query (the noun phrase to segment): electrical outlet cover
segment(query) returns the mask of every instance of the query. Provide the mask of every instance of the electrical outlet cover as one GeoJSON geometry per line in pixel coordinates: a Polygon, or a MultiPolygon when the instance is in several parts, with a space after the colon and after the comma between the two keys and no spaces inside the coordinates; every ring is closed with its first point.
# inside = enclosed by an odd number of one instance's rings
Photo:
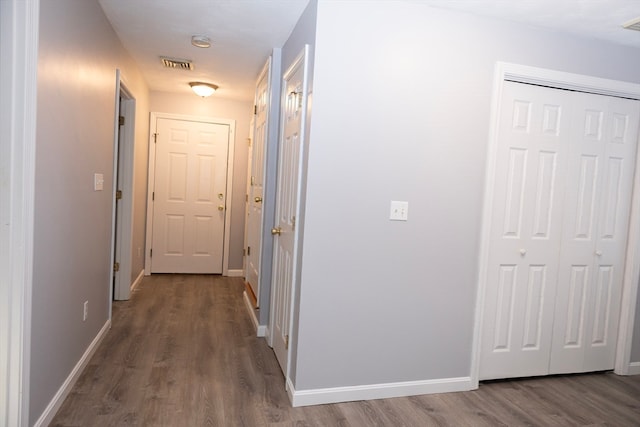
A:
{"type": "Polygon", "coordinates": [[[408,201],[391,201],[390,210],[390,220],[397,221],[408,221],[408,201]]]}

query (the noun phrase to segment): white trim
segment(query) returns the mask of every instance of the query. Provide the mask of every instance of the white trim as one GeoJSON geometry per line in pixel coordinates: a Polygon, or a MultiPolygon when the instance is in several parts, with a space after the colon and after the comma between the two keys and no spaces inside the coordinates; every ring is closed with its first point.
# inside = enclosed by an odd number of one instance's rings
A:
{"type": "Polygon", "coordinates": [[[244,270],[240,269],[228,269],[227,272],[226,276],[229,277],[244,277],[244,270]]]}
{"type": "MultiPolygon", "coordinates": [[[[640,166],[640,147],[638,147],[636,154],[636,165],[633,188],[626,255],[623,277],[622,302],[620,312],[620,321],[618,329],[618,337],[614,373],[621,375],[630,375],[631,356],[636,308],[638,285],[640,278],[640,236],[640,166]]],[[[640,134],[638,144],[640,145],[640,134]]]]}
{"type": "Polygon", "coordinates": [[[265,325],[264,337],[269,347],[272,348],[273,346],[273,337],[269,328],[269,325],[265,325]]]}
{"type": "Polygon", "coordinates": [[[335,403],[343,402],[400,397],[429,394],[468,391],[474,388],[470,377],[460,377],[458,378],[448,378],[429,380],[388,383],[358,386],[353,386],[306,390],[297,391],[291,382],[287,380],[287,389],[293,407],[335,403]]]}
{"type": "MultiPolygon", "coordinates": [[[[295,388],[290,378],[287,377],[285,381],[285,389],[289,398],[290,401],[295,408],[295,406],[293,403],[295,399],[295,388]]],[[[311,405],[307,405],[305,406],[309,406],[311,405]]],[[[305,405],[300,405],[303,406],[305,405]]]]}
{"type": "MultiPolygon", "coordinates": [[[[496,167],[497,124],[499,119],[499,108],[503,85],[505,80],[587,92],[636,99],[640,99],[640,84],[611,80],[508,63],[498,62],[495,69],[490,129],[488,142],[484,200],[480,247],[479,253],[478,282],[471,364],[471,381],[475,389],[478,385],[482,322],[484,315],[484,300],[486,288],[486,265],[489,254],[489,241],[493,199],[493,185],[496,167]]],[[[631,297],[637,294],[640,277],[640,228],[636,225],[640,220],[640,179],[637,167],[632,200],[631,225],[623,283],[623,296],[616,359],[616,374],[628,370],[633,326],[636,304],[636,299],[631,297]]],[[[640,160],[640,148],[638,154],[640,160]]]]}
{"type": "Polygon", "coordinates": [[[151,112],[150,117],[148,182],[147,203],[146,239],[145,268],[145,275],[151,275],[151,263],[150,250],[152,246],[153,212],[153,203],[152,196],[155,185],[155,158],[156,146],[154,142],[154,136],[157,119],[163,118],[168,119],[190,121],[198,121],[207,123],[229,125],[229,136],[227,158],[226,199],[224,234],[224,238],[222,276],[229,276],[229,261],[231,225],[231,208],[233,197],[233,174],[235,139],[235,134],[236,121],[232,119],[164,113],[156,112],[151,112]]]}
{"type": "Polygon", "coordinates": [[[258,325],[257,329],[256,330],[256,336],[259,337],[266,337],[267,333],[267,329],[268,329],[266,325],[258,325]]]}
{"type": "Polygon", "coordinates": [[[246,291],[243,292],[243,299],[245,303],[245,308],[246,306],[251,321],[256,331],[256,337],[265,337],[266,333],[266,329],[267,329],[265,325],[260,325],[257,318],[255,310],[252,303],[249,298],[246,291]]]}
{"type": "Polygon", "coordinates": [[[521,65],[502,62],[497,62],[497,72],[501,75],[503,80],[546,86],[550,87],[592,93],[602,95],[636,99],[640,99],[640,85],[635,83],[607,79],[590,76],[521,65]]]}
{"type": "Polygon", "coordinates": [[[1,2],[0,25],[0,90],[3,94],[0,98],[0,181],[2,185],[0,189],[0,358],[0,425],[21,427],[28,424],[29,411],[32,289],[33,284],[34,208],[37,94],[38,39],[39,33],[39,0],[10,0],[1,2]]]}
{"type": "Polygon", "coordinates": [[[130,287],[130,293],[134,291],[142,281],[144,277],[144,269],[142,269],[139,273],[135,280],[132,283],[130,287]]]}
{"type": "Polygon", "coordinates": [[[640,362],[633,362],[628,365],[628,369],[626,375],[640,375],[640,362]]]}
{"type": "Polygon", "coordinates": [[[97,335],[93,340],[83,355],[57,392],[47,406],[42,414],[34,424],[34,427],[47,426],[53,419],[60,407],[87,365],[93,355],[106,335],[111,326],[111,320],[107,320],[97,335]]]}

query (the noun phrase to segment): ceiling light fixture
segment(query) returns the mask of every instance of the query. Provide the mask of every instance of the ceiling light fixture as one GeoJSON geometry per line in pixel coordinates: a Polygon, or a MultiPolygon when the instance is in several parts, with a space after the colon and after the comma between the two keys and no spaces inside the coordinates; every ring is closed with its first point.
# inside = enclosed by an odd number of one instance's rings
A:
{"type": "Polygon", "coordinates": [[[218,88],[218,86],[213,84],[201,82],[190,82],[189,84],[192,89],[198,96],[205,97],[211,96],[218,88]]]}
{"type": "Polygon", "coordinates": [[[191,44],[196,47],[201,48],[208,48],[211,46],[211,42],[210,38],[205,36],[199,35],[193,35],[191,39],[191,44]]]}

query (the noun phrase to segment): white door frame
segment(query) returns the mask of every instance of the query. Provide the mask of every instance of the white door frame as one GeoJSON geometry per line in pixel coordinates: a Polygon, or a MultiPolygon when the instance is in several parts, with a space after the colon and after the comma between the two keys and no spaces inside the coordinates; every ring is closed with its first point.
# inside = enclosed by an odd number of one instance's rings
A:
{"type": "Polygon", "coordinates": [[[196,121],[214,124],[229,125],[229,137],[227,159],[226,194],[225,210],[223,260],[223,276],[229,276],[229,257],[230,237],[231,209],[233,197],[232,188],[235,136],[235,120],[219,118],[151,112],[150,117],[149,161],[148,172],[147,209],[146,234],[145,265],[145,275],[151,275],[151,258],[150,253],[152,241],[153,217],[153,193],[155,186],[155,158],[156,154],[155,135],[155,126],[157,119],[166,119],[192,121],[196,121]]]}
{"type": "MultiPolygon", "coordinates": [[[[110,266],[110,277],[109,284],[111,300],[129,300],[131,285],[132,254],[133,216],[133,170],[134,166],[133,162],[135,141],[135,100],[127,86],[118,68],[116,74],[116,91],[114,129],[114,154],[113,187],[112,238],[111,258],[112,263],[118,261],[120,265],[120,271],[116,274],[110,266]],[[118,167],[122,172],[120,178],[120,188],[124,191],[120,203],[120,210],[116,210],[116,197],[118,174],[118,167]],[[119,123],[119,116],[123,116],[126,124],[121,127],[119,123]],[[119,254],[119,260],[114,259],[119,254]],[[115,286],[111,285],[115,279],[115,286]],[[118,143],[121,137],[121,144],[118,143]]],[[[111,306],[108,313],[111,319],[111,306]]]]}
{"type": "MultiPolygon", "coordinates": [[[[482,322],[484,318],[484,302],[487,285],[486,281],[493,199],[494,199],[494,180],[496,169],[499,112],[503,86],[505,81],[511,81],[551,87],[640,100],[640,84],[612,80],[502,62],[498,62],[495,69],[491,113],[491,118],[487,158],[487,166],[485,178],[484,201],[478,269],[478,281],[471,364],[471,383],[474,388],[478,388],[479,378],[482,322]]],[[[630,358],[638,288],[640,277],[640,181],[640,149],[637,149],[636,162],[631,208],[631,217],[624,273],[621,313],[616,354],[615,373],[623,375],[630,373],[630,358]]]]}
{"type": "Polygon", "coordinates": [[[0,138],[4,141],[0,145],[0,181],[4,183],[0,188],[0,379],[0,425],[27,427],[29,414],[31,318],[32,298],[34,218],[35,162],[36,137],[38,40],[39,30],[39,0],[9,0],[1,2],[0,25],[0,87],[3,95],[0,99],[0,138]]]}

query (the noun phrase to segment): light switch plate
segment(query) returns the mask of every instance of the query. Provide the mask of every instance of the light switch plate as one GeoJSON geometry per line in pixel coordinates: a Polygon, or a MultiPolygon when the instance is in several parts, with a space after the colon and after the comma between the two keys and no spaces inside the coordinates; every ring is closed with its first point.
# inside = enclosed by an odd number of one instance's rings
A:
{"type": "Polygon", "coordinates": [[[94,191],[102,191],[104,186],[104,178],[103,174],[95,173],[94,176],[94,191]]]}
{"type": "Polygon", "coordinates": [[[399,221],[408,221],[408,201],[391,201],[390,210],[390,220],[399,221]]]}

